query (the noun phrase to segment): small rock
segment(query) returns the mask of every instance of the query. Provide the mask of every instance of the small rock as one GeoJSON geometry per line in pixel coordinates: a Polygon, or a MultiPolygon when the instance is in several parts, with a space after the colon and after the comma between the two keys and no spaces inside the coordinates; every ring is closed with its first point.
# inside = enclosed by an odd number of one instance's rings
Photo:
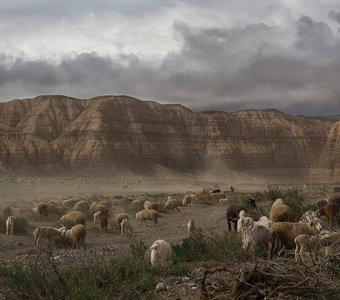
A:
{"type": "Polygon", "coordinates": [[[158,283],[156,286],[156,291],[158,292],[166,289],[166,287],[165,283],[158,283]]]}

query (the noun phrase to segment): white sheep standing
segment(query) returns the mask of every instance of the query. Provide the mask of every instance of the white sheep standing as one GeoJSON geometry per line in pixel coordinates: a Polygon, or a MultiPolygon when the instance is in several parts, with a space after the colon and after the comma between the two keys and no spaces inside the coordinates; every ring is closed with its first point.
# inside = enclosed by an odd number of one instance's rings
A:
{"type": "Polygon", "coordinates": [[[151,264],[153,268],[159,264],[163,267],[170,262],[172,253],[172,251],[171,247],[168,242],[167,242],[163,240],[156,240],[152,245],[150,248],[151,252],[151,264]]]}
{"type": "Polygon", "coordinates": [[[193,234],[193,233],[196,229],[195,223],[193,219],[190,219],[187,224],[188,234],[189,236],[193,234]]]}
{"type": "Polygon", "coordinates": [[[7,220],[6,221],[6,234],[9,235],[13,235],[14,223],[14,216],[8,216],[7,220]]]}
{"type": "Polygon", "coordinates": [[[132,232],[132,228],[130,223],[128,219],[124,218],[120,224],[121,230],[121,235],[123,235],[125,231],[129,237],[130,235],[131,237],[132,232]]]}

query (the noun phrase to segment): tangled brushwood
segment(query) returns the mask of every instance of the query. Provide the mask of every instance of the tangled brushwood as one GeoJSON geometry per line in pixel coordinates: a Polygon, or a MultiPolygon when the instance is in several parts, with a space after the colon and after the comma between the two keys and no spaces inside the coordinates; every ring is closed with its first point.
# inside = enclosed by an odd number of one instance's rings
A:
{"type": "Polygon", "coordinates": [[[222,267],[204,270],[201,282],[201,298],[206,299],[248,299],[249,296],[255,299],[270,299],[278,297],[282,299],[333,299],[337,298],[340,291],[339,281],[340,269],[340,250],[334,256],[323,261],[317,265],[311,263],[307,264],[297,264],[290,258],[282,257],[271,260],[266,260],[258,259],[251,263],[247,262],[239,264],[238,266],[226,264],[222,267]]]}

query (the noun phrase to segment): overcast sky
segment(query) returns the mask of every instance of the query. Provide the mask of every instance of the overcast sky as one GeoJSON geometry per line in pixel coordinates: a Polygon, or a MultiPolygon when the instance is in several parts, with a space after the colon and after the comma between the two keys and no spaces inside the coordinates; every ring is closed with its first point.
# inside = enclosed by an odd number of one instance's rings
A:
{"type": "Polygon", "coordinates": [[[229,111],[251,108],[276,108],[288,113],[311,115],[340,114],[340,1],[336,0],[180,0],[167,1],[163,0],[24,0],[0,0],[0,101],[32,97],[44,94],[60,94],[81,98],[88,98],[101,95],[129,95],[145,100],[153,100],[162,103],[180,103],[194,110],[213,109],[229,111]]]}

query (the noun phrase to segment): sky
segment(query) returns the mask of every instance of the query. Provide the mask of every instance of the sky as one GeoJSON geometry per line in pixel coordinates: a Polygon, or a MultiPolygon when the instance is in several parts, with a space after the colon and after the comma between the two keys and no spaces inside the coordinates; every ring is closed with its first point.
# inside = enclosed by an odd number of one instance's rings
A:
{"type": "Polygon", "coordinates": [[[0,101],[54,94],[83,98],[89,98],[102,95],[128,95],[144,100],[150,100],[162,103],[179,103],[195,111],[208,110],[233,111],[237,110],[275,108],[291,114],[318,115],[340,114],[340,0],[148,0],[24,0],[0,0],[0,101]]]}

